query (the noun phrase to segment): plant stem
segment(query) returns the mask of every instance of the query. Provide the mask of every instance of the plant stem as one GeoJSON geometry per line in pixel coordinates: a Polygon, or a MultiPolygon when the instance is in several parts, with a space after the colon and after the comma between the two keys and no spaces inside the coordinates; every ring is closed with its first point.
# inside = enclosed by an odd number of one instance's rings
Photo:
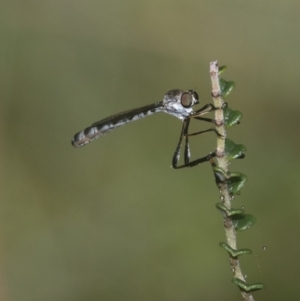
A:
{"type": "MultiPolygon", "coordinates": [[[[226,174],[228,171],[228,167],[229,163],[227,158],[225,154],[225,144],[226,132],[224,116],[223,111],[224,101],[221,95],[221,91],[219,79],[219,75],[218,62],[214,61],[210,63],[210,73],[212,85],[212,95],[215,107],[220,109],[215,110],[215,119],[216,127],[218,131],[222,136],[217,136],[217,146],[216,150],[217,166],[223,169],[226,174]]],[[[233,225],[231,217],[226,216],[224,219],[225,236],[226,234],[227,243],[232,249],[237,250],[236,231],[233,225]]],[[[226,183],[219,185],[222,202],[226,207],[229,211],[231,208],[231,203],[232,197],[229,191],[226,183]]],[[[231,267],[234,277],[246,282],[242,272],[238,258],[230,256],[230,263],[231,267]]],[[[241,289],[240,290],[242,295],[245,301],[254,301],[253,296],[241,289]]]]}

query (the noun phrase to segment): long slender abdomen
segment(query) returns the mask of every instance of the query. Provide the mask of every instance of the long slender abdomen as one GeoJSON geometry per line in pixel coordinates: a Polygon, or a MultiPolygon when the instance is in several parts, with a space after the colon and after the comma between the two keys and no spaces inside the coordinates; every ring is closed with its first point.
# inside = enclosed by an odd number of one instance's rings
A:
{"type": "Polygon", "coordinates": [[[81,147],[106,134],[112,131],[117,128],[122,126],[132,121],[138,120],[157,112],[161,112],[161,107],[158,102],[157,104],[150,105],[140,108],[132,110],[127,111],[107,118],[93,124],[82,131],[75,134],[71,142],[74,147],[81,147]]]}

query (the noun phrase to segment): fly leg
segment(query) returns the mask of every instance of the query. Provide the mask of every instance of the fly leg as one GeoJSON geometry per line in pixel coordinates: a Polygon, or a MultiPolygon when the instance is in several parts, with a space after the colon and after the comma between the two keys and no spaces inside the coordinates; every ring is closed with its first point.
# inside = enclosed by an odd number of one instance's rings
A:
{"type": "Polygon", "coordinates": [[[192,167],[210,160],[212,158],[216,156],[215,152],[211,153],[208,155],[204,157],[194,160],[190,162],[190,149],[189,144],[188,137],[205,133],[212,131],[216,132],[218,135],[218,132],[213,128],[205,130],[190,134],[188,134],[188,130],[190,122],[190,117],[186,117],[188,118],[184,119],[182,129],[180,135],[179,141],[173,156],[172,162],[172,166],[174,169],[178,169],[186,167],[192,167]],[[179,166],[178,167],[178,163],[180,156],[180,151],[182,143],[183,138],[185,138],[184,162],[184,164],[179,166]]]}
{"type": "Polygon", "coordinates": [[[191,155],[188,137],[198,135],[209,132],[214,131],[219,137],[223,136],[214,128],[209,129],[196,132],[189,134],[188,131],[191,118],[208,122],[215,123],[214,119],[202,117],[202,115],[206,114],[217,109],[213,104],[206,104],[205,106],[194,112],[188,117],[183,120],[182,130],[181,131],[179,141],[174,153],[172,161],[172,166],[174,169],[178,169],[186,167],[192,167],[197,165],[208,161],[212,158],[216,156],[216,152],[213,152],[204,157],[194,160],[190,162],[190,155],[191,155]],[[184,160],[184,164],[179,166],[178,167],[178,163],[180,156],[180,151],[182,143],[183,138],[185,139],[184,160]]]}

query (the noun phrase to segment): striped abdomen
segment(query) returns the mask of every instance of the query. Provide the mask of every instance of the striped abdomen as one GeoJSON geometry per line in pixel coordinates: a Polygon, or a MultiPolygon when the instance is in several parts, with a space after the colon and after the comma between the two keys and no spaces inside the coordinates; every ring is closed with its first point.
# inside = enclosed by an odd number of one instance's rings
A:
{"type": "Polygon", "coordinates": [[[93,124],[82,131],[75,134],[71,144],[75,147],[79,147],[83,146],[96,139],[110,132],[115,129],[124,125],[129,122],[141,119],[154,113],[162,111],[163,104],[161,102],[149,105],[139,108],[123,112],[106,118],[93,124]]]}

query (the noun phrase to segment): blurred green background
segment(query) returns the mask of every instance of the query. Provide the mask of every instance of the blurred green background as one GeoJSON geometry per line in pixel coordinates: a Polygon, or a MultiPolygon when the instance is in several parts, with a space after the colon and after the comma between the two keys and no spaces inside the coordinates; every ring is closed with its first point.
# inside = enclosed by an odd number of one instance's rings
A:
{"type": "MultiPolygon", "coordinates": [[[[232,276],[226,252],[217,245],[225,239],[222,218],[215,206],[219,196],[209,164],[177,171],[170,168],[172,155],[178,140],[181,123],[172,116],[157,114],[119,129],[81,149],[74,149],[69,142],[74,134],[93,122],[118,112],[162,100],[164,93],[173,88],[194,89],[199,93],[202,104],[211,102],[210,91],[209,62],[216,59],[229,67],[223,78],[236,81],[236,88],[227,100],[231,108],[241,110],[244,115],[241,125],[229,130],[229,137],[236,142],[246,144],[248,151],[245,159],[232,162],[230,169],[248,174],[248,182],[241,195],[235,198],[233,207],[245,206],[246,212],[256,215],[258,221],[254,227],[238,234],[238,246],[252,249],[255,254],[241,258],[242,268],[249,282],[263,282],[268,289],[255,293],[255,300],[297,300],[299,296],[300,199],[299,184],[299,120],[300,106],[299,102],[300,2],[295,0],[243,1],[239,0],[211,1],[138,1],[2,0],[1,5],[0,51],[1,59],[1,224],[0,299],[5,301],[100,300],[157,300],[242,300],[239,291],[230,281],[232,276]]],[[[216,141],[214,134],[193,138],[191,145],[194,158],[204,155],[214,149],[216,141]]],[[[194,121],[193,129],[206,129],[209,125],[194,121]]]]}

